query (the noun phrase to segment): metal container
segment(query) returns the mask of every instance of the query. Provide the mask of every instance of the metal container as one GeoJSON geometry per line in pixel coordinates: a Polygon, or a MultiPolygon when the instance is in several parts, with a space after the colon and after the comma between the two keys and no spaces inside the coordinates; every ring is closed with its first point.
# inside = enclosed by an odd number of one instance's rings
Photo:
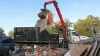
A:
{"type": "Polygon", "coordinates": [[[14,30],[14,38],[15,42],[17,42],[22,43],[20,42],[27,43],[59,43],[59,35],[58,34],[54,34],[50,35],[46,30],[43,30],[43,31],[39,33],[39,28],[31,27],[15,27],[14,30]]]}

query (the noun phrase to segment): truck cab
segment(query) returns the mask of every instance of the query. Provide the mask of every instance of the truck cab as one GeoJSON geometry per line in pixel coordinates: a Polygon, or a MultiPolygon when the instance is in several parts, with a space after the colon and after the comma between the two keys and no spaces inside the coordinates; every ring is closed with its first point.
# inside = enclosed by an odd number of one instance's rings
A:
{"type": "Polygon", "coordinates": [[[82,36],[77,32],[73,30],[69,30],[67,33],[67,37],[70,43],[78,42],[82,40],[86,40],[90,38],[86,36],[82,36]]]}
{"type": "Polygon", "coordinates": [[[73,30],[69,30],[67,33],[67,36],[70,43],[72,43],[76,41],[79,41],[80,35],[79,37],[79,33],[73,30]]]}

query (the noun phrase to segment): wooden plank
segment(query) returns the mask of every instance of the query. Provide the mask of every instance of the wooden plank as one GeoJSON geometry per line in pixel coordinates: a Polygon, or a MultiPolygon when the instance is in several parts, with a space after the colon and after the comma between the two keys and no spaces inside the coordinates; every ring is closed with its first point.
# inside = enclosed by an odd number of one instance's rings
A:
{"type": "Polygon", "coordinates": [[[88,48],[84,56],[87,56],[91,50],[93,46],[91,45],[87,45],[88,48]]]}
{"type": "Polygon", "coordinates": [[[43,18],[45,19],[39,19],[36,24],[36,27],[40,27],[40,32],[44,30],[47,25],[47,18],[43,18]]]}
{"type": "Polygon", "coordinates": [[[87,50],[87,46],[83,44],[73,44],[69,51],[71,56],[80,56],[87,50]]]}

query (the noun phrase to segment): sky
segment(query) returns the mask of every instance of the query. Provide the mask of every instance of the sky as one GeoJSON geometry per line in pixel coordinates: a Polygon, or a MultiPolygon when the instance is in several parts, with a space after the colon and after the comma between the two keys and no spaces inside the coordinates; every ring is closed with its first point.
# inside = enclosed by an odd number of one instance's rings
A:
{"type": "MultiPolygon", "coordinates": [[[[14,29],[14,27],[33,27],[36,23],[38,19],[39,19],[37,15],[40,11],[41,8],[43,8],[44,2],[49,1],[51,0],[0,0],[0,27],[2,27],[7,35],[9,31],[14,29]]],[[[66,19],[66,18],[72,22],[75,22],[79,19],[83,19],[85,18],[89,15],[97,16],[100,17],[100,0],[56,0],[58,3],[59,9],[60,7],[61,14],[62,14],[64,19],[66,19]]],[[[59,19],[59,18],[53,5],[51,4],[52,5],[48,5],[47,8],[52,11],[52,12],[54,15],[54,21],[58,21],[59,19]]]]}

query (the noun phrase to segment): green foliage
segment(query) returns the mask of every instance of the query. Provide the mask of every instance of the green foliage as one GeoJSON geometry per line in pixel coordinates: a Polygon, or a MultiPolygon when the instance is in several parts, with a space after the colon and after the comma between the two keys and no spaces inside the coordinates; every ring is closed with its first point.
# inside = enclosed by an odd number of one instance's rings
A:
{"type": "MultiPolygon", "coordinates": [[[[63,27],[58,26],[58,23],[60,22],[55,22],[55,24],[53,24],[46,26],[46,30],[51,34],[58,34],[62,33],[64,27],[63,27]],[[61,30],[62,28],[62,32],[61,30]]],[[[72,26],[72,24],[69,20],[65,19],[64,21],[65,21],[66,28],[68,28],[72,26]]]]}
{"type": "Polygon", "coordinates": [[[5,36],[4,30],[1,28],[0,29],[0,36],[5,36]]]}
{"type": "Polygon", "coordinates": [[[78,31],[78,33],[79,31],[81,35],[90,36],[94,36],[99,33],[100,27],[100,18],[98,17],[94,17],[96,16],[88,15],[90,16],[86,16],[88,17],[84,19],[86,20],[79,19],[76,23],[75,25],[74,23],[74,30],[78,31]]]}
{"type": "Polygon", "coordinates": [[[14,31],[10,30],[8,34],[9,37],[13,38],[14,36],[14,31]]]}
{"type": "Polygon", "coordinates": [[[55,26],[51,24],[51,25],[46,26],[46,30],[51,34],[57,33],[54,31],[56,30],[55,26]]]}

